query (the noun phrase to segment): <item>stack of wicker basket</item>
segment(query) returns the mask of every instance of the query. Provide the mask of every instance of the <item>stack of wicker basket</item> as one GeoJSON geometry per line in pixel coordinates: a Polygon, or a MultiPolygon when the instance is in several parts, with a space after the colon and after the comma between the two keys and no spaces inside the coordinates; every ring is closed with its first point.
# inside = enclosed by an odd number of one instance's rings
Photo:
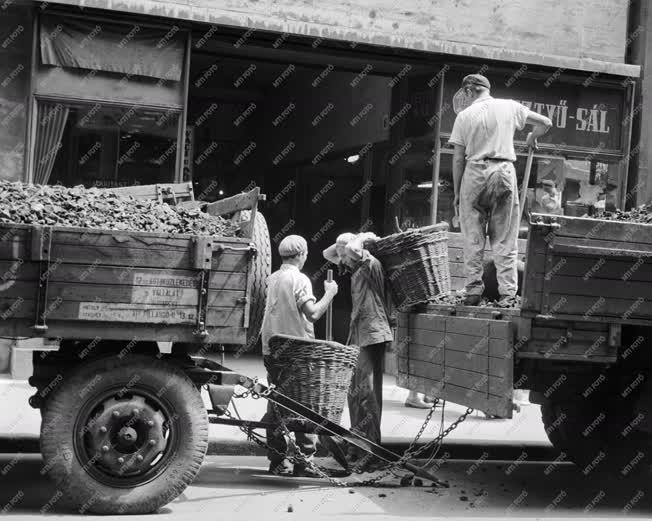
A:
{"type": "MultiPolygon", "coordinates": [[[[349,346],[326,340],[314,340],[283,335],[275,335],[269,340],[272,355],[266,360],[278,370],[278,380],[275,384],[278,391],[334,422],[339,424],[354,369],[356,365],[359,352],[359,347],[349,346]]],[[[307,420],[296,417],[288,410],[279,406],[277,411],[290,428],[294,425],[301,424],[305,427],[311,427],[307,420]]]]}
{"type": "Polygon", "coordinates": [[[451,292],[450,271],[448,257],[448,225],[444,223],[434,225],[406,231],[388,236],[367,244],[368,248],[382,263],[391,287],[396,305],[400,310],[404,310],[416,304],[427,302],[440,294],[451,292]]]}

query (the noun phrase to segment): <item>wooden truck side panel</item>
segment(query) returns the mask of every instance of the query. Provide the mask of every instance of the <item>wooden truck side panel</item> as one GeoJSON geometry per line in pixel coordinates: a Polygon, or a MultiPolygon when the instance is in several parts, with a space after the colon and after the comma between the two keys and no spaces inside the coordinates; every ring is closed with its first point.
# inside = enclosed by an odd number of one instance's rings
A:
{"type": "Polygon", "coordinates": [[[244,343],[246,335],[246,311],[249,263],[252,257],[247,239],[217,237],[196,239],[191,236],[119,231],[63,228],[53,228],[46,244],[39,228],[19,225],[0,225],[0,268],[3,275],[0,284],[0,327],[6,335],[33,336],[37,316],[44,314],[48,336],[58,336],[86,338],[91,324],[108,331],[107,338],[118,339],[114,330],[121,329],[124,339],[198,341],[192,332],[197,328],[201,294],[205,302],[205,326],[209,333],[208,342],[214,337],[221,343],[244,343]],[[47,282],[47,293],[41,286],[47,282]],[[171,327],[175,332],[162,332],[171,327]]]}
{"type": "Polygon", "coordinates": [[[583,321],[607,321],[619,323],[638,321],[652,325],[652,225],[647,224],[566,217],[535,216],[531,226],[523,294],[523,311],[527,316],[548,315],[583,321]]]}
{"type": "Polygon", "coordinates": [[[513,332],[511,321],[449,316],[426,313],[412,313],[400,315],[396,341],[398,352],[398,385],[503,417],[512,417],[513,362],[512,358],[513,332]]]}

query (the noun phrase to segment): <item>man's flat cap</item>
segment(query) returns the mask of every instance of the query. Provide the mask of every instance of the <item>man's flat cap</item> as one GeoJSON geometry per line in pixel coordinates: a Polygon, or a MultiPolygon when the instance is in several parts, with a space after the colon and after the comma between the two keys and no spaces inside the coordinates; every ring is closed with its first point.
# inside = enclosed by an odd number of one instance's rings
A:
{"type": "Polygon", "coordinates": [[[307,241],[303,237],[296,235],[289,235],[284,238],[280,243],[278,249],[280,256],[285,257],[291,257],[308,251],[307,241]]]}
{"type": "Polygon", "coordinates": [[[491,87],[489,80],[484,76],[480,74],[471,74],[464,77],[462,84],[465,85],[476,85],[485,87],[489,90],[491,87]]]}

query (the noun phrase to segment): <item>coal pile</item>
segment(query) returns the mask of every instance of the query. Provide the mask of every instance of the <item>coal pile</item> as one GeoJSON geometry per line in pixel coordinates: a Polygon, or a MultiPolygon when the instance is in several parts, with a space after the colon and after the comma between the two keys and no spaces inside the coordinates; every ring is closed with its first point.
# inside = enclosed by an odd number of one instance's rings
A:
{"type": "Polygon", "coordinates": [[[232,236],[236,235],[237,227],[231,221],[204,213],[199,208],[189,209],[177,207],[151,200],[142,200],[94,188],[88,189],[81,186],[70,188],[59,186],[31,185],[15,182],[0,181],[0,223],[10,223],[130,231],[141,231],[179,234],[232,236]]]}
{"type": "Polygon", "coordinates": [[[608,220],[612,220],[642,223],[652,223],[652,204],[648,204],[640,206],[629,211],[616,210],[615,212],[605,212],[602,218],[608,220]]]}
{"type": "MultiPolygon", "coordinates": [[[[521,297],[518,296],[511,297],[497,300],[483,297],[479,304],[474,307],[488,308],[517,309],[521,307],[521,297]]],[[[443,305],[450,305],[454,306],[463,304],[465,296],[464,293],[452,291],[452,292],[438,295],[429,301],[430,304],[443,305]]]]}
{"type": "Polygon", "coordinates": [[[464,295],[453,291],[449,293],[441,293],[437,295],[429,301],[431,304],[446,305],[461,305],[464,300],[464,295]]]}

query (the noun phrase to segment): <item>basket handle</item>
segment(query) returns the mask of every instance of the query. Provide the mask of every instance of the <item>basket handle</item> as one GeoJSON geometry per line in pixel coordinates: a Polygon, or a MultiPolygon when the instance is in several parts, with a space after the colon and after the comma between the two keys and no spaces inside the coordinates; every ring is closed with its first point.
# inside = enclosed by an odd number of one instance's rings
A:
{"type": "Polygon", "coordinates": [[[446,222],[441,222],[436,224],[426,226],[416,229],[416,231],[424,233],[434,231],[448,231],[450,225],[446,222]]]}

